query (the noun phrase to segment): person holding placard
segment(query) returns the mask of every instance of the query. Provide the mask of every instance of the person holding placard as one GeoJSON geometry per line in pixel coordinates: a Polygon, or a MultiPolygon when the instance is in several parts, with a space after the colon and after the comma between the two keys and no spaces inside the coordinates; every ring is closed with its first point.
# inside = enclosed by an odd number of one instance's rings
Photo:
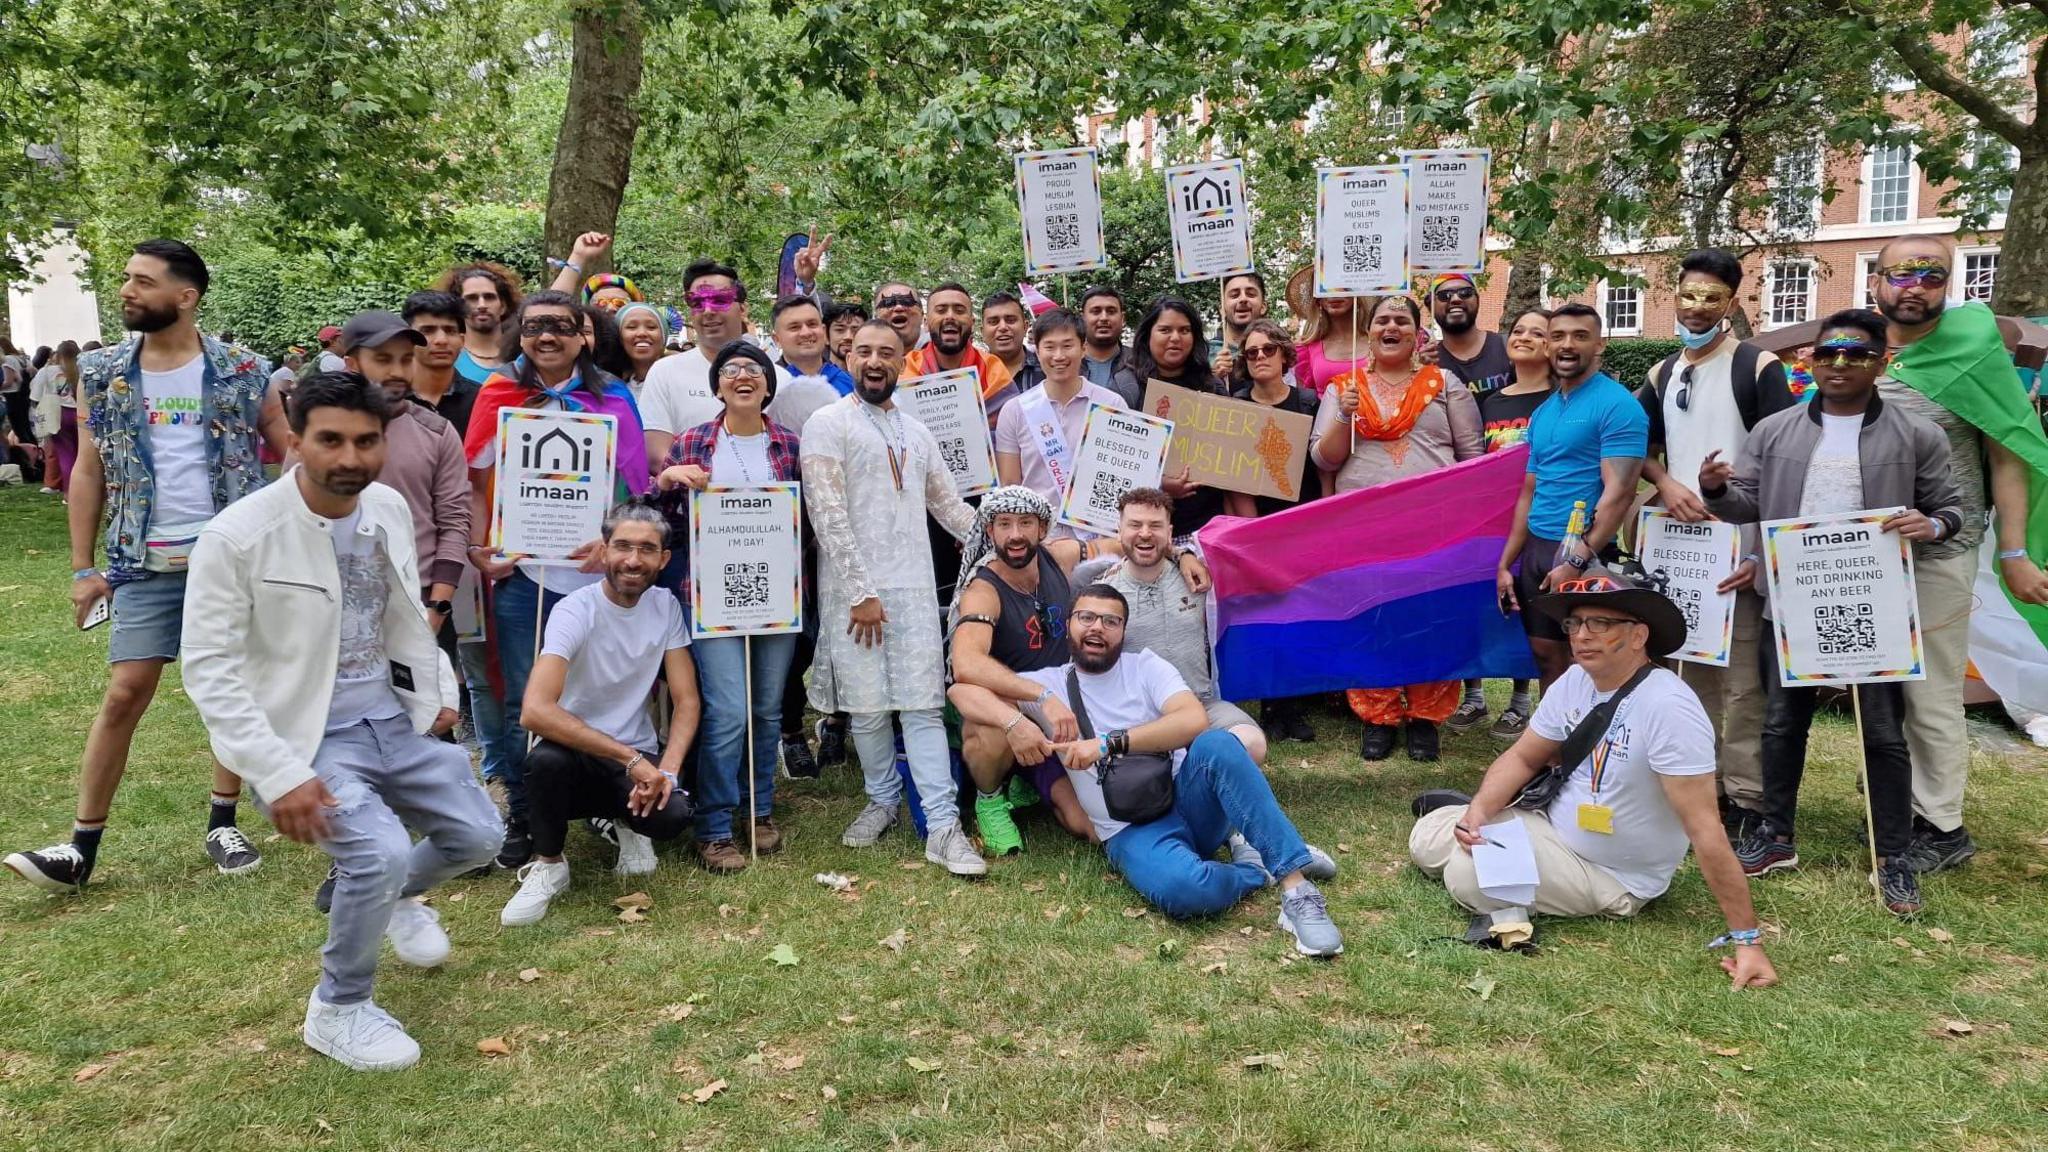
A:
{"type": "Polygon", "coordinates": [[[1297,350],[1296,382],[1320,398],[1339,375],[1354,370],[1360,362],[1363,334],[1354,322],[1352,314],[1357,301],[1349,297],[1322,297],[1315,300],[1315,310],[1306,320],[1307,327],[1297,350]]]}
{"type": "MultiPolygon", "coordinates": [[[[1917,550],[1954,536],[1963,525],[1946,436],[1932,422],[1878,396],[1876,385],[1886,354],[1886,322],[1876,313],[1851,308],[1824,320],[1810,361],[1819,395],[1815,402],[1764,418],[1749,434],[1734,465],[1710,450],[1699,469],[1699,489],[1709,510],[1726,521],[1746,523],[1895,507],[1904,509],[1885,520],[1883,529],[1915,542],[1917,550]]],[[[1903,685],[1895,681],[1857,685],[1870,819],[1879,869],[1872,879],[1887,907],[1901,916],[1921,908],[1919,882],[1906,857],[1912,842],[1912,763],[1903,730],[1903,685]]],[[[1798,866],[1794,818],[1818,689],[1783,686],[1776,643],[1759,644],[1767,699],[1762,729],[1763,805],[1760,824],[1736,848],[1745,872],[1753,876],[1798,866]]]]}
{"type": "Polygon", "coordinates": [[[1218,380],[1229,381],[1234,378],[1236,365],[1250,325],[1268,316],[1267,288],[1263,275],[1256,271],[1247,271],[1226,276],[1221,282],[1222,321],[1218,332],[1209,340],[1209,353],[1212,369],[1218,380]]]}
{"type": "MultiPolygon", "coordinates": [[[[1193,306],[1181,298],[1169,295],[1156,298],[1135,330],[1130,367],[1118,375],[1112,389],[1125,397],[1133,408],[1142,407],[1142,397],[1150,381],[1156,380],[1198,392],[1223,395],[1209,360],[1203,320],[1193,306]]],[[[1224,492],[1217,488],[1192,483],[1185,468],[1182,474],[1165,476],[1159,484],[1175,501],[1173,526],[1176,538],[1187,538],[1224,511],[1224,492]]]]}
{"type": "Polygon", "coordinates": [[[1015,395],[1009,368],[998,358],[983,351],[973,343],[975,323],[973,299],[965,287],[950,280],[932,289],[926,299],[930,343],[910,351],[906,356],[903,375],[912,377],[969,367],[977,372],[983,402],[991,424],[1008,399],[1015,395]]]}
{"type": "Polygon", "coordinates": [[[857,394],[816,414],[800,446],[806,500],[821,551],[820,640],[810,688],[811,702],[821,713],[848,712],[852,740],[861,761],[868,804],[841,836],[847,847],[873,847],[896,822],[904,788],[895,768],[892,720],[900,720],[909,772],[926,817],[926,858],[958,876],[986,875],[987,866],[961,825],[944,722],[943,638],[925,519],[928,513],[963,542],[974,531],[975,511],[959,498],[934,436],[920,423],[905,417],[893,400],[905,353],[900,338],[888,322],[872,320],[857,333],[848,356],[857,394]]]}
{"type": "MultiPolygon", "coordinates": [[[[1441,367],[1417,363],[1416,346],[1422,318],[1419,306],[1408,296],[1387,296],[1373,303],[1368,330],[1370,358],[1364,368],[1338,376],[1321,398],[1309,454],[1316,467],[1334,475],[1333,492],[1342,493],[1440,469],[1484,454],[1478,405],[1461,380],[1441,367]]],[[[1359,753],[1365,761],[1386,760],[1406,722],[1406,751],[1411,761],[1432,762],[1441,754],[1438,727],[1452,715],[1460,700],[1460,682],[1445,681],[1396,687],[1353,689],[1346,693],[1352,710],[1365,725],[1359,753]]]]}
{"type": "MultiPolygon", "coordinates": [[[[1031,329],[1045,379],[1019,396],[995,419],[994,443],[998,478],[1003,485],[1022,485],[1036,492],[1057,508],[1073,476],[1073,454],[1092,404],[1118,409],[1128,407],[1119,394],[1087,381],[1081,373],[1084,350],[1081,321],[1065,309],[1054,309],[1037,318],[1031,329]]],[[[1050,539],[1065,539],[1075,536],[1070,526],[1054,525],[1050,539]]]]}
{"type": "MultiPolygon", "coordinates": [[[[789,634],[701,637],[692,646],[704,702],[704,736],[698,761],[695,827],[696,851],[701,865],[715,873],[736,873],[748,866],[748,856],[735,843],[734,809],[741,803],[746,769],[749,702],[751,697],[755,818],[746,824],[754,851],[766,855],[782,848],[782,834],[772,818],[778,743],[781,739],[785,684],[800,636],[789,634]],[[751,694],[748,680],[749,644],[751,648],[751,694]]],[[[800,481],[800,447],[797,435],[763,415],[777,396],[777,374],[765,353],[742,341],[721,349],[711,372],[725,409],[720,418],[687,431],[676,440],[657,483],[665,491],[800,481]]]]}

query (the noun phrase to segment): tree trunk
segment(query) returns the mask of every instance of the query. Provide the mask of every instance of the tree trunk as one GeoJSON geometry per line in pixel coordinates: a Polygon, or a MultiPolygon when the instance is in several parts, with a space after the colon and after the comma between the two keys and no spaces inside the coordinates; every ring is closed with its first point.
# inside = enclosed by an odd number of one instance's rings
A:
{"type": "Polygon", "coordinates": [[[2048,315],[2048,149],[2022,148],[2013,180],[2011,200],[2006,215],[1992,304],[1998,314],[2031,317],[2048,315]]]}
{"type": "Polygon", "coordinates": [[[644,30],[639,0],[587,0],[575,8],[570,82],[551,172],[544,235],[547,256],[566,259],[576,236],[585,231],[613,232],[629,178],[638,121],[637,99],[642,79],[644,30]]]}

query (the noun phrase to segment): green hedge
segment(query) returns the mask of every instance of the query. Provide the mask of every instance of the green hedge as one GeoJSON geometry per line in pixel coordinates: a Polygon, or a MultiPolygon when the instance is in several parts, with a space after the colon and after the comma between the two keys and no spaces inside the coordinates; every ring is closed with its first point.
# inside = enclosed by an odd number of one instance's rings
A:
{"type": "Polygon", "coordinates": [[[1682,348],[1681,343],[1675,339],[1616,339],[1608,341],[1602,360],[1604,371],[1633,390],[1637,388],[1647,380],[1649,371],[1658,362],[1682,348]]]}

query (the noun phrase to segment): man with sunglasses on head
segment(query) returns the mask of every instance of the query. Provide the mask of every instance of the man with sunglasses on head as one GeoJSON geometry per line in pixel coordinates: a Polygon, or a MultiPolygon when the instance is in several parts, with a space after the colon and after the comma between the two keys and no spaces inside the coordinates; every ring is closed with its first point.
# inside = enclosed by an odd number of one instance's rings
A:
{"type": "Polygon", "coordinates": [[[711,362],[726,345],[747,337],[746,290],[734,268],[706,258],[691,263],[684,271],[684,297],[696,344],[692,349],[657,360],[649,370],[639,398],[646,443],[646,460],[657,466],[667,458],[669,449],[680,433],[716,419],[722,410],[711,376],[711,362]]]}
{"type": "MultiPolygon", "coordinates": [[[[1822,324],[1811,361],[1818,396],[1810,404],[1767,417],[1749,434],[1734,465],[1711,451],[1701,465],[1698,487],[1712,513],[1734,523],[1748,523],[1898,507],[1905,509],[1885,520],[1884,529],[1916,543],[1916,555],[1960,532],[1963,522],[1946,438],[1932,422],[1880,397],[1876,385],[1887,349],[1884,318],[1866,310],[1850,309],[1832,315],[1822,324]]],[[[1912,838],[1912,764],[1902,726],[1905,706],[1901,683],[1860,685],[1860,718],[1866,769],[1866,789],[1879,865],[1872,879],[1887,907],[1903,917],[1922,907],[1917,877],[1906,861],[1912,838]]],[[[1760,643],[1766,702],[1761,737],[1764,801],[1760,823],[1736,848],[1745,873],[1754,876],[1797,866],[1794,817],[1818,689],[1783,687],[1776,644],[1760,643]]],[[[1952,603],[1932,609],[1953,612],[1952,603]]]]}
{"type": "Polygon", "coordinates": [[[1922,875],[1961,865],[1977,852],[1963,822],[1963,802],[1971,751],[1963,714],[1963,680],[1969,660],[1970,612],[1989,510],[1995,526],[1996,570],[2010,602],[2037,634],[2048,639],[2048,576],[2040,566],[2048,551],[2048,444],[1988,307],[1976,302],[1949,307],[1954,251],[1946,237],[1896,238],[1881,250],[1869,292],[1887,322],[1887,342],[1894,356],[1876,387],[1884,402],[1934,422],[1947,437],[1963,519],[1956,534],[1916,550],[1916,587],[1926,653],[1926,679],[1905,684],[1905,737],[1913,759],[1914,835],[1908,865],[1922,875]]]}
{"type": "MultiPolygon", "coordinates": [[[[1759,420],[1796,404],[1782,363],[1771,353],[1735,337],[1726,326],[1744,275],[1738,258],[1721,249],[1699,249],[1682,257],[1675,301],[1675,331],[1684,348],[1654,366],[1637,394],[1650,422],[1649,450],[1642,476],[1657,489],[1657,501],[1677,522],[1695,523],[1712,518],[1695,487],[1700,463],[1714,450],[1731,459],[1759,420]]],[[[1741,562],[1719,588],[1737,593],[1728,668],[1695,663],[1685,671],[1719,740],[1721,810],[1732,837],[1739,839],[1756,825],[1763,795],[1760,741],[1764,694],[1755,674],[1762,623],[1760,544],[1754,525],[1743,525],[1741,562]]]]}
{"type": "Polygon", "coordinates": [[[1481,946],[1523,949],[1534,937],[1529,915],[1628,918],[1665,893],[1690,847],[1728,929],[1708,947],[1733,946],[1721,963],[1735,988],[1771,986],[1778,979],[1766,955],[1747,883],[1721,826],[1715,801],[1713,734],[1696,696],[1674,672],[1653,663],[1682,644],[1687,630],[1679,608],[1658,591],[1601,574],[1564,581],[1526,607],[1555,621],[1570,640],[1573,665],[1543,696],[1524,733],[1488,769],[1475,796],[1437,789],[1416,797],[1409,848],[1416,867],[1443,882],[1454,900],[1474,915],[1466,940],[1481,946]],[[1536,884],[1525,908],[1482,888],[1473,851],[1483,845],[1500,846],[1503,825],[1518,820],[1536,865],[1536,884]]]}

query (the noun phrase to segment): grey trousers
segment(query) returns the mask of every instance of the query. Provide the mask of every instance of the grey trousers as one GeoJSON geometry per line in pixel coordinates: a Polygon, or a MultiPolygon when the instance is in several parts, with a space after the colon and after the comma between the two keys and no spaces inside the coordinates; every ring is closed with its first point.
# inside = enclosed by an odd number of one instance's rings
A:
{"type": "Polygon", "coordinates": [[[329,833],[319,846],[331,856],[338,871],[318,994],[328,1004],[343,1005],[369,1000],[383,937],[396,903],[492,860],[502,841],[504,828],[493,802],[477,781],[464,748],[415,733],[404,715],[386,720],[363,721],[325,734],[313,761],[314,771],[338,803],[329,813],[329,833]],[[407,828],[422,835],[415,845],[407,828]]]}

